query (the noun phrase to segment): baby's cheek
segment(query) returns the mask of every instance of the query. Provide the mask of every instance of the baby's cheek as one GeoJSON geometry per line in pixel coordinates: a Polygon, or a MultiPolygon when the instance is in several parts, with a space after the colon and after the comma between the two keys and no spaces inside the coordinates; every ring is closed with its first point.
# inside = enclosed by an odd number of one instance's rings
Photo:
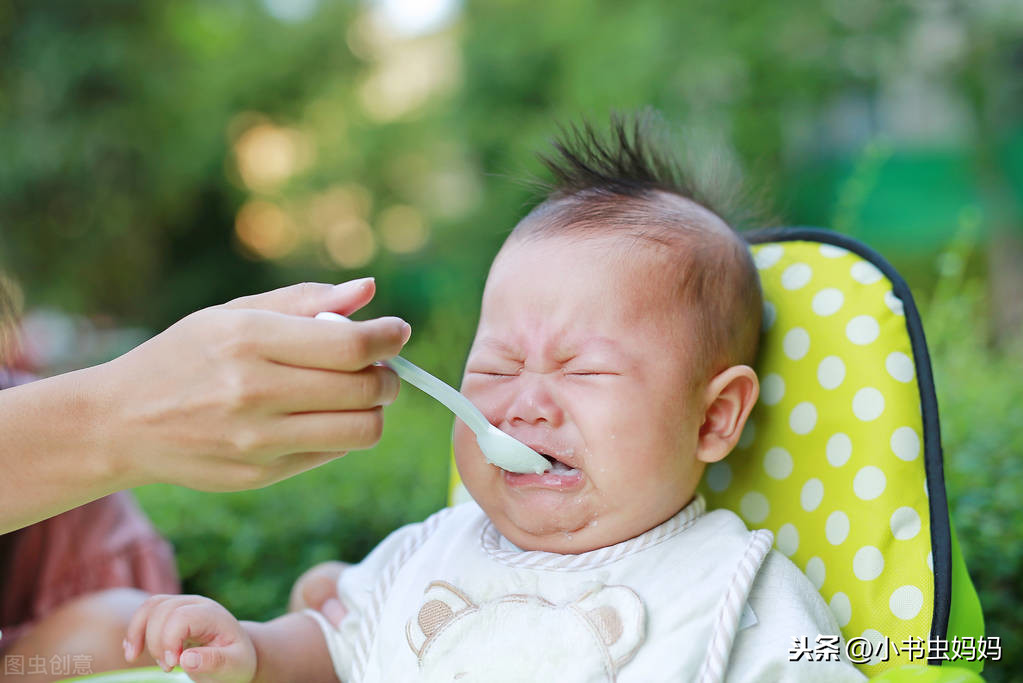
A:
{"type": "Polygon", "coordinates": [[[474,433],[460,420],[456,420],[453,435],[452,445],[455,462],[460,477],[465,485],[470,488],[475,484],[485,475],[487,468],[491,468],[480,450],[474,433]]]}

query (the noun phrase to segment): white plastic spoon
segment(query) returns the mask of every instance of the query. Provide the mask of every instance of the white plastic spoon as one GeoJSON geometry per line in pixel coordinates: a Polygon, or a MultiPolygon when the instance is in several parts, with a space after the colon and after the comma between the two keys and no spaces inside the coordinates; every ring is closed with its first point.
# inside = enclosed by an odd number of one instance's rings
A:
{"type": "MultiPolygon", "coordinates": [[[[452,387],[400,356],[382,362],[392,369],[402,379],[423,391],[444,405],[465,423],[475,434],[480,448],[488,462],[508,471],[520,473],[532,472],[540,474],[551,468],[549,462],[534,450],[492,425],[471,402],[452,387]]],[[[347,320],[344,316],[331,312],[321,312],[316,315],[316,319],[347,320]]]]}

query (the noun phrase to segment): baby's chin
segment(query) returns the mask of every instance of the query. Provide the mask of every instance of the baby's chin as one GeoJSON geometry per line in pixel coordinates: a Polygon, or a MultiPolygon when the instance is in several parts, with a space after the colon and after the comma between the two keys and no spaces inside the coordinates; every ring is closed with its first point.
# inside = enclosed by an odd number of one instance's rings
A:
{"type": "Polygon", "coordinates": [[[501,514],[490,514],[490,518],[499,532],[512,543],[523,550],[532,551],[540,551],[563,554],[579,554],[627,540],[628,534],[616,534],[609,524],[596,515],[586,515],[579,518],[569,518],[535,517],[529,514],[519,515],[512,514],[508,516],[501,514]]]}

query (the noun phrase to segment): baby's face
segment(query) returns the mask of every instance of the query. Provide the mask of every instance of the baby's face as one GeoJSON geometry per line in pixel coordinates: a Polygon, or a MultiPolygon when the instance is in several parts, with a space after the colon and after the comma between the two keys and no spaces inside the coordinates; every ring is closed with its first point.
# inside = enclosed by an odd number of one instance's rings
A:
{"type": "Polygon", "coordinates": [[[704,467],[695,454],[703,414],[701,382],[694,382],[690,324],[674,310],[666,287],[665,260],[654,247],[611,237],[574,238],[544,237],[506,245],[495,261],[486,284],[478,329],[467,363],[462,390],[495,426],[562,464],[542,475],[509,473],[486,462],[470,430],[458,420],[454,440],[456,461],[465,486],[497,527],[512,542],[522,548],[565,553],[583,552],[632,538],[670,518],[691,499],[704,467]]]}

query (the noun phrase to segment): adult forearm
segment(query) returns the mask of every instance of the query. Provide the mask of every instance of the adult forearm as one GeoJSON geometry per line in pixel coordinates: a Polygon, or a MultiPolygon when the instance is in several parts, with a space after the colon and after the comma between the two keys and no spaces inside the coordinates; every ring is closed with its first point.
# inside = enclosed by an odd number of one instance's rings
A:
{"type": "Polygon", "coordinates": [[[140,482],[132,482],[126,468],[119,467],[110,444],[109,429],[115,416],[108,415],[94,388],[93,367],[0,391],[0,533],[15,530],[140,482]]]}
{"type": "Polygon", "coordinates": [[[340,323],[313,319],[319,310],[350,314],[372,299],[374,288],[371,278],[335,285],[308,283],[240,299],[193,313],[129,352],[105,364],[0,392],[0,532],[16,529],[120,489],[158,481],[212,491],[240,490],[265,486],[323,464],[351,450],[373,446],[382,434],[382,407],[394,401],[400,385],[396,374],[375,362],[397,356],[412,330],[402,319],[390,317],[340,323]]]}

